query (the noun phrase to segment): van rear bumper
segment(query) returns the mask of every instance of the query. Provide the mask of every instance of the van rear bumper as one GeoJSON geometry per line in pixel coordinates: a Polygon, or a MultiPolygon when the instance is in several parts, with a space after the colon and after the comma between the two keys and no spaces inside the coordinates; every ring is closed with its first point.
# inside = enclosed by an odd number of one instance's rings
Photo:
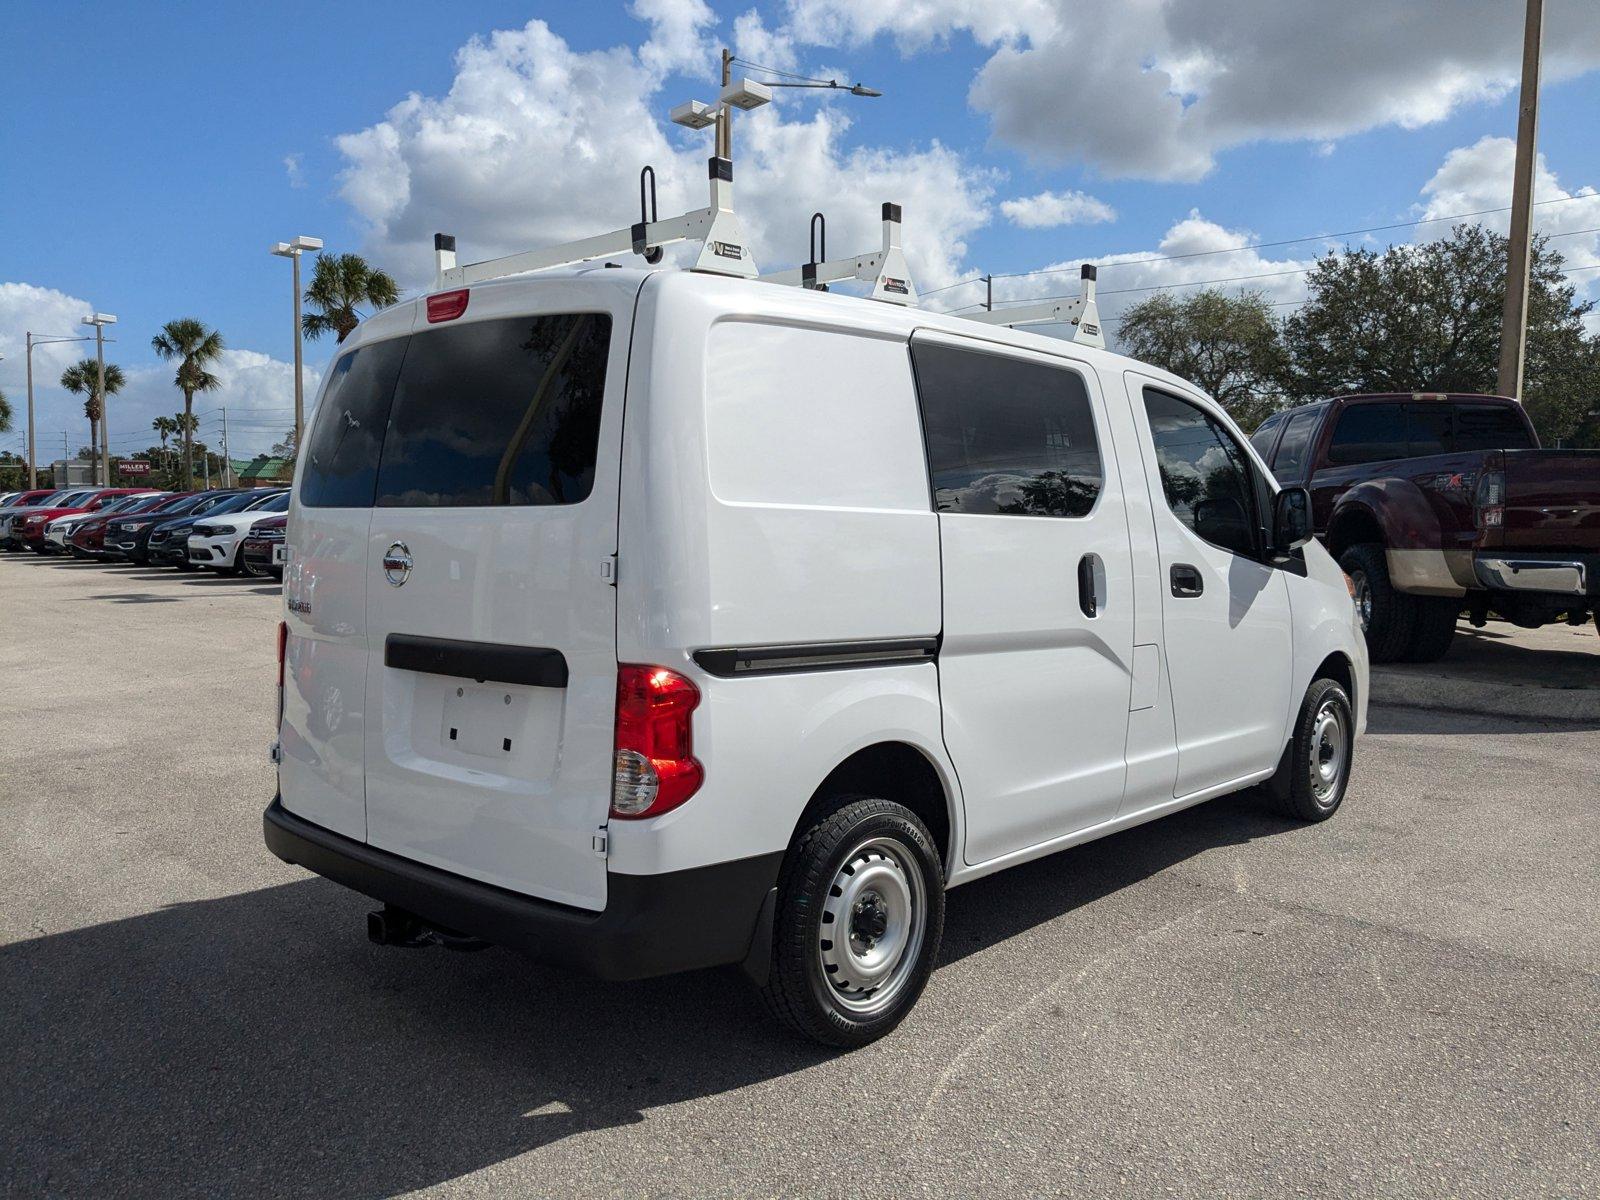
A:
{"type": "Polygon", "coordinates": [[[609,873],[607,908],[594,912],[534,898],[409,860],[332,832],[290,813],[277,797],[263,814],[266,845],[277,857],[447,929],[524,952],[534,958],[610,980],[628,980],[745,961],[784,855],[780,852],[671,873],[644,876],[609,873]]]}

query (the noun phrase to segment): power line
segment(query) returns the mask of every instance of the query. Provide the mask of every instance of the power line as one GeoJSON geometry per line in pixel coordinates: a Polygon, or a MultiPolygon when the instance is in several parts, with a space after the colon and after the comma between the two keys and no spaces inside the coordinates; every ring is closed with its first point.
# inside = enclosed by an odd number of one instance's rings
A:
{"type": "MultiPolygon", "coordinates": [[[[1144,257],[1100,264],[1100,270],[1232,253],[1253,249],[1275,248],[1315,241],[1328,240],[1457,220],[1510,211],[1510,206],[1363,228],[1336,233],[1309,235],[1269,242],[1250,242],[1231,247],[1161,256],[1144,257]]],[[[1068,266],[1007,273],[992,273],[986,278],[1001,279],[1077,272],[1082,262],[1068,266]]],[[[979,276],[920,293],[925,297],[965,285],[984,282],[986,276],[979,276]]],[[[1577,194],[1535,202],[1540,206],[1582,199],[1600,200],[1600,194],[1577,194]]],[[[1600,231],[1592,229],[1545,235],[1552,238],[1600,231]]]]}

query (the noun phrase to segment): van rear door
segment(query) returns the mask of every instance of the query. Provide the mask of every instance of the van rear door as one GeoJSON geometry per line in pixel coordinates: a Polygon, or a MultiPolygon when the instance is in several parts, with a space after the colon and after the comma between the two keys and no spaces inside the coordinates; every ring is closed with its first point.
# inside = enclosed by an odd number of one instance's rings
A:
{"type": "Polygon", "coordinates": [[[611,789],[616,667],[615,557],[623,395],[637,281],[614,283],[598,276],[474,288],[462,316],[416,327],[396,383],[366,548],[369,718],[366,726],[367,836],[372,846],[522,893],[594,910],[606,905],[605,859],[593,848],[607,817],[611,789]]]}

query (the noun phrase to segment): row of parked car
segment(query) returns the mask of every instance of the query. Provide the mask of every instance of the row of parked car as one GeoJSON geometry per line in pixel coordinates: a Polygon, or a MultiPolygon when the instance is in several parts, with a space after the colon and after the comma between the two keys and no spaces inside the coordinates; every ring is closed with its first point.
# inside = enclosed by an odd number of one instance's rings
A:
{"type": "Polygon", "coordinates": [[[187,571],[209,569],[223,573],[282,577],[289,490],[282,488],[230,489],[178,492],[131,488],[82,487],[63,489],[42,489],[0,494],[0,549],[167,566],[187,571]]]}

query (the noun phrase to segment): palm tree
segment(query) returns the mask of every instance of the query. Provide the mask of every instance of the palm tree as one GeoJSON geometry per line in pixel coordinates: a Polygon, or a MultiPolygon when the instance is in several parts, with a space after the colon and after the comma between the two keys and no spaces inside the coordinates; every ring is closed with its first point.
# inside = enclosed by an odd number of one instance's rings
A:
{"type": "Polygon", "coordinates": [[[13,412],[12,406],[2,390],[0,393],[0,433],[9,432],[12,426],[13,412]]]}
{"type": "MultiPolygon", "coordinates": [[[[99,364],[95,358],[84,358],[65,370],[60,378],[60,385],[73,394],[85,396],[84,409],[91,426],[91,461],[97,462],[99,457],[99,424],[104,415],[103,398],[98,394],[99,382],[99,364]]],[[[107,363],[104,368],[104,395],[109,396],[120,392],[125,383],[124,373],[117,364],[107,363]]]]}
{"type": "Polygon", "coordinates": [[[317,257],[312,281],[304,295],[305,301],[320,311],[303,313],[302,330],[306,337],[315,339],[330,331],[336,333],[338,342],[342,343],[363,317],[357,305],[370,305],[376,310],[396,303],[400,296],[395,280],[385,272],[370,267],[361,256],[353,254],[332,255],[324,254],[317,257]]]}
{"type": "Polygon", "coordinates": [[[152,340],[152,347],[163,360],[178,362],[174,383],[185,395],[181,426],[183,438],[185,489],[193,490],[193,467],[191,456],[194,423],[192,410],[194,394],[216,390],[220,385],[220,379],[208,369],[219,361],[224,348],[222,335],[195,318],[181,318],[167,323],[152,340]]]}

